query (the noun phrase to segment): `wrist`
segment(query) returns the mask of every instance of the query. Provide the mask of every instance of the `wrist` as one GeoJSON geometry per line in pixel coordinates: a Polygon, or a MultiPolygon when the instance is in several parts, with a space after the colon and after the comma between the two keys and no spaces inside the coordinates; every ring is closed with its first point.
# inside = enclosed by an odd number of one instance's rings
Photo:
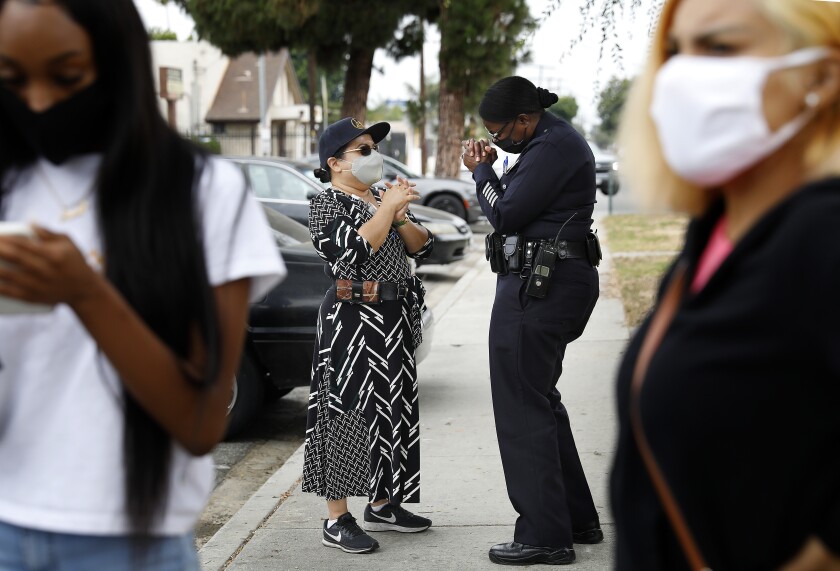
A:
{"type": "Polygon", "coordinates": [[[84,323],[86,317],[97,312],[103,302],[109,298],[110,294],[110,283],[101,275],[93,271],[88,285],[84,290],[84,294],[80,295],[76,298],[68,302],[68,304],[80,318],[84,323]]]}
{"type": "Polygon", "coordinates": [[[399,228],[403,226],[408,223],[408,219],[406,215],[402,220],[392,222],[392,227],[397,228],[399,228]]]}

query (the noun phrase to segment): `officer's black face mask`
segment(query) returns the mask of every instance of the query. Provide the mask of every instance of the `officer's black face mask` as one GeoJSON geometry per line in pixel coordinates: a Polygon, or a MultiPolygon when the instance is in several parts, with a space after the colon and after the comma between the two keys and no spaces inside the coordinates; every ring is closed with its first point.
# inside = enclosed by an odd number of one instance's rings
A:
{"type": "Polygon", "coordinates": [[[107,131],[108,103],[98,81],[42,112],[34,112],[18,97],[4,88],[0,88],[0,110],[17,130],[23,144],[27,145],[37,154],[56,164],[60,164],[73,156],[103,150],[107,131]]]}
{"type": "Polygon", "coordinates": [[[494,144],[506,153],[515,154],[520,154],[524,148],[526,142],[524,138],[519,141],[513,141],[513,133],[516,129],[518,123],[514,123],[514,126],[506,138],[494,141],[494,144]]]}

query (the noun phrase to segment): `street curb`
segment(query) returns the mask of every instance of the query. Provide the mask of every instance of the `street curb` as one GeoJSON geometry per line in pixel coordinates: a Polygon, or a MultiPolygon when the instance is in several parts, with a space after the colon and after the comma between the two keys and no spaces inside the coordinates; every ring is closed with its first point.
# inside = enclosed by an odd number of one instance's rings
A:
{"type": "Polygon", "coordinates": [[[250,540],[253,535],[293,492],[300,482],[303,466],[304,445],[302,444],[286,461],[210,539],[199,552],[201,567],[204,571],[225,569],[241,550],[250,540]]]}
{"type": "MultiPolygon", "coordinates": [[[[300,482],[303,469],[304,444],[302,444],[286,461],[211,538],[198,552],[202,571],[221,571],[226,569],[257,531],[280,507],[285,500],[295,491],[300,482]]],[[[481,263],[484,257],[479,257],[471,269],[462,276],[433,309],[436,321],[440,319],[462,295],[481,270],[481,263]]]]}

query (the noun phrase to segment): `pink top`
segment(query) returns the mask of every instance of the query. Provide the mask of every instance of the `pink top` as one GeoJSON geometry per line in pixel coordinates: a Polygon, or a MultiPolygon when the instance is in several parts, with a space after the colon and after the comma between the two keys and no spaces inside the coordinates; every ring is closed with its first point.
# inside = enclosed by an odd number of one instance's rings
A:
{"type": "Polygon", "coordinates": [[[707,244],[698,264],[697,270],[691,285],[691,292],[695,294],[699,292],[707,283],[711,277],[730,253],[733,249],[733,244],[726,234],[725,230],[726,222],[725,216],[721,216],[710,236],[707,244]]]}

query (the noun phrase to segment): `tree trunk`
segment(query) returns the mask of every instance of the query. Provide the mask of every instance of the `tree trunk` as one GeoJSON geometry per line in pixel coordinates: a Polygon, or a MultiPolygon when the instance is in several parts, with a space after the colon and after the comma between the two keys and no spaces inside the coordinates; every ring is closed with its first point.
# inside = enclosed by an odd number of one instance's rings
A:
{"type": "Polygon", "coordinates": [[[307,73],[309,100],[309,137],[310,147],[309,152],[313,153],[317,152],[317,139],[315,111],[317,74],[317,61],[315,51],[311,48],[308,53],[307,73]]]}
{"type": "Polygon", "coordinates": [[[460,156],[462,151],[461,142],[464,135],[464,125],[465,117],[464,106],[465,90],[458,78],[450,79],[443,59],[440,61],[440,85],[439,124],[435,176],[458,178],[461,162],[460,156]]]}
{"type": "Polygon", "coordinates": [[[344,92],[344,98],[341,111],[342,118],[352,117],[364,123],[366,116],[368,95],[375,48],[367,47],[350,48],[348,66],[345,77],[344,92]]]}

